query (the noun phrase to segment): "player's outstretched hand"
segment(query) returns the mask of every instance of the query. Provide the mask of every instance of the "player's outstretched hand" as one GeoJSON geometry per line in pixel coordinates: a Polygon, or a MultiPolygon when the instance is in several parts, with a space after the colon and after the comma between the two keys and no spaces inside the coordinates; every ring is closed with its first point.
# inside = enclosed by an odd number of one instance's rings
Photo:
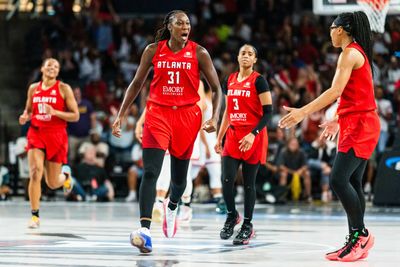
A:
{"type": "Polygon", "coordinates": [[[321,128],[325,128],[324,129],[320,136],[320,140],[324,140],[324,141],[328,140],[330,141],[334,140],[339,130],[339,125],[337,121],[327,121],[318,126],[321,128]]]}
{"type": "Polygon", "coordinates": [[[283,118],[279,120],[278,125],[281,128],[290,128],[297,124],[304,119],[305,115],[305,114],[302,109],[298,108],[294,108],[283,106],[283,107],[288,113],[283,118]]]}

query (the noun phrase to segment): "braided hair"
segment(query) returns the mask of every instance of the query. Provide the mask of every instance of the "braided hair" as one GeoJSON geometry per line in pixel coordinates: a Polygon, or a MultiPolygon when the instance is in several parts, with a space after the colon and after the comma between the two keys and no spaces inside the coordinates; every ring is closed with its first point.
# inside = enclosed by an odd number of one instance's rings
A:
{"type": "Polygon", "coordinates": [[[354,38],[354,39],[363,49],[367,57],[372,69],[372,34],[369,21],[367,15],[362,11],[359,11],[351,13],[348,12],[339,14],[337,18],[334,22],[336,26],[342,26],[345,31],[354,38]]]}
{"type": "Polygon", "coordinates": [[[155,42],[158,42],[164,40],[168,40],[170,37],[170,32],[168,28],[168,24],[172,21],[172,19],[175,15],[179,13],[183,13],[186,14],[184,11],[180,10],[175,10],[171,11],[165,16],[162,27],[158,29],[156,33],[155,42]]]}

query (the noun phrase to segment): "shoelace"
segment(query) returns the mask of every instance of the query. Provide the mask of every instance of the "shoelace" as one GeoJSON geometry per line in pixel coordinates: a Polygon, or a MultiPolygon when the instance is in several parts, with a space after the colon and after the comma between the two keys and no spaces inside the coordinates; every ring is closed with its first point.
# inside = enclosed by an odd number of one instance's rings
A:
{"type": "Polygon", "coordinates": [[[238,238],[247,238],[251,235],[251,231],[252,231],[250,226],[242,226],[238,234],[238,238]]]}
{"type": "Polygon", "coordinates": [[[231,229],[231,228],[235,226],[237,218],[236,216],[235,218],[231,219],[232,218],[227,218],[227,219],[222,230],[222,231],[226,232],[231,229]]]}
{"type": "Polygon", "coordinates": [[[359,241],[359,233],[357,232],[353,233],[355,234],[347,235],[346,237],[346,241],[345,246],[343,252],[350,253],[350,251],[354,250],[358,247],[360,242],[359,241]]]}
{"type": "Polygon", "coordinates": [[[177,212],[177,209],[173,210],[171,210],[168,208],[166,208],[170,211],[167,212],[168,220],[173,221],[174,218],[177,212]]]}

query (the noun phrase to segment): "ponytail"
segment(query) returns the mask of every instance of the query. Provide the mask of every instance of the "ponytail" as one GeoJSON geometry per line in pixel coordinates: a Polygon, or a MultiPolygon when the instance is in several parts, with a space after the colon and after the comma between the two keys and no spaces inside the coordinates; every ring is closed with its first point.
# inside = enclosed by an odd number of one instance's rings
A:
{"type": "Polygon", "coordinates": [[[350,13],[348,12],[339,14],[337,18],[335,19],[334,23],[338,26],[342,26],[345,31],[354,38],[354,39],[362,48],[368,59],[369,63],[371,67],[371,71],[373,71],[372,62],[372,34],[369,21],[367,15],[362,11],[358,11],[350,13]]]}
{"type": "Polygon", "coordinates": [[[369,21],[367,16],[366,15],[363,11],[358,11],[353,13],[353,22],[351,34],[357,42],[363,49],[367,57],[370,64],[372,71],[372,34],[369,21]]]}
{"type": "Polygon", "coordinates": [[[155,42],[158,42],[164,40],[168,40],[170,37],[170,33],[168,27],[168,25],[171,21],[175,14],[180,13],[185,13],[184,11],[180,10],[172,10],[174,11],[170,11],[164,18],[162,27],[158,29],[156,33],[155,42]]]}

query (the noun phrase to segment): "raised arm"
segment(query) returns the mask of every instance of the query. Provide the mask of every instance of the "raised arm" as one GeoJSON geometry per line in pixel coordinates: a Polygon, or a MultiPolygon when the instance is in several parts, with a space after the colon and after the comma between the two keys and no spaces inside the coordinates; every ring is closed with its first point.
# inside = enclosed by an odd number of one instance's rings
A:
{"type": "Polygon", "coordinates": [[[306,116],[314,112],[318,111],[322,109],[333,102],[340,97],[345,87],[349,80],[352,70],[357,66],[362,66],[365,60],[363,56],[360,52],[355,49],[348,48],[343,51],[339,57],[337,66],[335,74],[332,83],[331,87],[322,94],[317,98],[308,104],[298,109],[286,107],[284,108],[290,112],[279,121],[279,126],[282,128],[290,128],[300,122],[306,116]]]}

